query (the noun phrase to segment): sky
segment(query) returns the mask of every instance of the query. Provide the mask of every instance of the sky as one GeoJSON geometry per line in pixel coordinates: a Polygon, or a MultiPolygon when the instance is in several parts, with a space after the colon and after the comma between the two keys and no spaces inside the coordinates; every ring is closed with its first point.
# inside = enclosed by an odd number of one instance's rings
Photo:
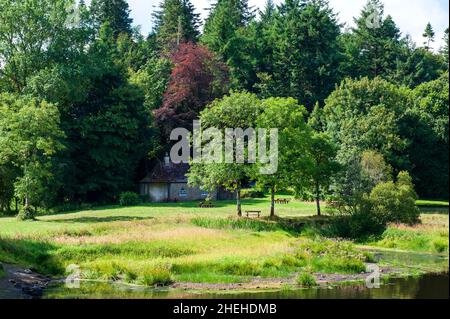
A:
{"type": "MultiPolygon", "coordinates": [[[[422,37],[423,32],[427,23],[431,22],[436,33],[436,41],[433,45],[434,49],[439,49],[443,44],[442,40],[445,30],[449,24],[449,0],[384,0],[385,8],[385,14],[390,14],[404,35],[409,34],[418,45],[422,45],[424,41],[422,37]]],[[[128,0],[133,20],[135,25],[140,25],[142,34],[148,34],[152,27],[151,15],[161,0],[128,0]]],[[[353,17],[358,16],[362,8],[367,1],[365,0],[329,0],[330,5],[338,15],[341,23],[345,23],[349,26],[353,26],[353,17]]],[[[205,9],[209,7],[212,0],[191,0],[197,11],[203,19],[208,15],[205,9]]],[[[263,8],[267,0],[249,0],[250,5],[256,8],[263,8]]],[[[274,0],[275,3],[279,3],[284,0],[274,0]]]]}

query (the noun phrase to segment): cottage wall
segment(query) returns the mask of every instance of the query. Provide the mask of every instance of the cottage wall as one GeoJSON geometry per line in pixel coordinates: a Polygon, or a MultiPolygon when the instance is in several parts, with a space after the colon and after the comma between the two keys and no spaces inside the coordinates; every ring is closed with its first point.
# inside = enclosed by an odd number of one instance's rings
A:
{"type": "MultiPolygon", "coordinates": [[[[188,201],[201,200],[206,198],[208,195],[197,187],[190,187],[185,183],[170,183],[170,199],[173,200],[184,201],[188,201]]],[[[214,193],[209,197],[214,200],[216,199],[216,193],[214,193]]]]}
{"type": "Polygon", "coordinates": [[[141,184],[141,195],[148,196],[148,199],[153,202],[163,202],[167,201],[168,196],[168,184],[166,183],[152,183],[150,184],[141,184]]]}

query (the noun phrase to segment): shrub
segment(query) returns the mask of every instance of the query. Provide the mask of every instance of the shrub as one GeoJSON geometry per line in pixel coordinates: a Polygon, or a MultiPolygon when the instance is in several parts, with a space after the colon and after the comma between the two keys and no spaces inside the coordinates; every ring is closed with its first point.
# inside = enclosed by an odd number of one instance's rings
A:
{"type": "Polygon", "coordinates": [[[370,195],[370,200],[372,207],[373,213],[378,215],[387,223],[394,222],[398,223],[415,224],[419,222],[420,211],[416,205],[417,196],[414,190],[411,178],[407,172],[400,172],[396,183],[391,182],[381,183],[374,187],[370,195]]]}
{"type": "Polygon", "coordinates": [[[36,211],[33,209],[29,206],[25,206],[21,208],[17,216],[18,220],[22,221],[29,220],[34,220],[35,218],[36,211]]]}
{"type": "Polygon", "coordinates": [[[301,286],[308,287],[312,287],[317,285],[317,283],[315,279],[311,274],[304,272],[299,274],[296,280],[297,284],[301,286]]]}
{"type": "Polygon", "coordinates": [[[124,192],[120,194],[119,199],[119,204],[122,206],[132,206],[137,205],[142,203],[142,201],[141,197],[137,194],[133,192],[124,192]]]}

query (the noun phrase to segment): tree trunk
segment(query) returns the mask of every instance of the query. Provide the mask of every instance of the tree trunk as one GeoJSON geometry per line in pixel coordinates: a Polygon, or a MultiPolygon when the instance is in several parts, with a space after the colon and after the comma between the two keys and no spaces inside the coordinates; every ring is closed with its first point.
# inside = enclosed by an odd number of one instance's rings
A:
{"type": "Polygon", "coordinates": [[[316,199],[317,211],[317,215],[320,216],[321,216],[320,199],[320,187],[319,182],[316,182],[316,199]]]}
{"type": "Polygon", "coordinates": [[[242,217],[241,202],[241,190],[239,186],[236,191],[237,205],[237,215],[240,217],[242,217]]]}
{"type": "Polygon", "coordinates": [[[273,185],[271,188],[271,203],[270,218],[275,217],[275,188],[273,185]]]}

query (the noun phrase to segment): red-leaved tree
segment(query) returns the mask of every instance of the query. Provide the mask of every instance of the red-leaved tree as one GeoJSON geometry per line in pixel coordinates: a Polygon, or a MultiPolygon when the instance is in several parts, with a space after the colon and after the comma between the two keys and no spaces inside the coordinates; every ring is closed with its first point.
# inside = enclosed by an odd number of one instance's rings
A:
{"type": "Polygon", "coordinates": [[[209,102],[221,97],[228,91],[229,83],[228,69],[225,63],[221,62],[215,54],[209,51],[206,47],[188,42],[180,45],[174,54],[172,54],[171,59],[174,66],[168,88],[164,94],[162,107],[154,111],[154,117],[157,125],[160,129],[163,141],[168,141],[172,130],[177,127],[192,128],[192,121],[197,118],[199,114],[209,102]]]}

